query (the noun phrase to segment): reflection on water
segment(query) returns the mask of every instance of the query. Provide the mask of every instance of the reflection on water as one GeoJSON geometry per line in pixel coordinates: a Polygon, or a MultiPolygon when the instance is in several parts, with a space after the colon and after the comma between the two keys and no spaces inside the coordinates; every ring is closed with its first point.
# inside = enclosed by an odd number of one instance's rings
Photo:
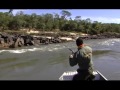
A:
{"type": "Polygon", "coordinates": [[[68,59],[68,56],[63,53],[60,53],[58,54],[53,58],[50,60],[49,58],[49,62],[48,60],[49,64],[51,64],[52,65],[61,63],[66,62],[64,61],[68,59]]]}
{"type": "Polygon", "coordinates": [[[94,51],[93,52],[93,56],[102,55],[102,54],[106,54],[112,51],[110,50],[96,50],[94,51]]]}
{"type": "Polygon", "coordinates": [[[12,63],[16,61],[18,59],[16,58],[8,58],[4,59],[0,59],[0,65],[12,62],[12,63]]]}

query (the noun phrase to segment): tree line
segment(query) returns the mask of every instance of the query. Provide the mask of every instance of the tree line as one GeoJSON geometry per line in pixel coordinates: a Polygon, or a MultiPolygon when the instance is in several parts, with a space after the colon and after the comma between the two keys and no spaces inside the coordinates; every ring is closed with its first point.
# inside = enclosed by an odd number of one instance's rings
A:
{"type": "Polygon", "coordinates": [[[114,23],[102,23],[97,21],[93,21],[89,19],[91,18],[84,19],[83,20],[81,16],[76,16],[75,19],[73,19],[71,18],[72,14],[69,11],[63,10],[62,9],[61,14],[53,13],[55,14],[45,13],[47,14],[38,15],[34,13],[30,14],[32,15],[25,14],[21,11],[16,13],[16,15],[13,15],[10,10],[10,12],[0,12],[0,30],[14,30],[29,29],[44,31],[52,31],[56,30],[63,31],[72,31],[85,33],[93,35],[98,34],[102,34],[107,32],[112,33],[120,33],[120,24],[114,23]]]}

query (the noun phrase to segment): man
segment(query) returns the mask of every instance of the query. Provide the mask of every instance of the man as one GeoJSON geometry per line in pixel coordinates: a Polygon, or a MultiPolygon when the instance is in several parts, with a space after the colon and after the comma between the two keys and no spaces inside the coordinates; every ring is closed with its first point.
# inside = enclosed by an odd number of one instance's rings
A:
{"type": "Polygon", "coordinates": [[[88,46],[83,44],[83,40],[79,37],[76,41],[76,44],[78,48],[78,52],[77,50],[74,54],[70,55],[69,60],[70,66],[74,66],[78,64],[79,68],[77,70],[78,74],[76,74],[73,78],[73,80],[89,80],[87,79],[91,77],[94,78],[93,72],[93,68],[92,55],[92,48],[91,48],[88,46]]]}

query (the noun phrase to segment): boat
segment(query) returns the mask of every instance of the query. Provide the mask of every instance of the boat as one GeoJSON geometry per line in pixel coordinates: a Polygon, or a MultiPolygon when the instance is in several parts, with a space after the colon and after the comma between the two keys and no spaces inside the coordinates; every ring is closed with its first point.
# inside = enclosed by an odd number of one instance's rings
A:
{"type": "MultiPolygon", "coordinates": [[[[66,80],[64,81],[68,80],[72,80],[73,76],[78,73],[77,72],[76,70],[73,71],[67,71],[62,74],[59,79],[61,81],[63,81],[66,80]]],[[[93,71],[93,76],[94,74],[95,78],[94,77],[92,81],[100,80],[107,81],[107,78],[101,74],[98,70],[94,70],[96,71],[93,71]]]]}

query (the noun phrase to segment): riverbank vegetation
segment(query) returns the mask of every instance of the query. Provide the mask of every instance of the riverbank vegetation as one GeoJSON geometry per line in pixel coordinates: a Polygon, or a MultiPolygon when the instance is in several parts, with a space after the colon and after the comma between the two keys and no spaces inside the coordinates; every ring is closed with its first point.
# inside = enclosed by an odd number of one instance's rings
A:
{"type": "Polygon", "coordinates": [[[16,31],[21,32],[22,29],[23,33],[25,30],[48,31],[54,31],[59,32],[59,31],[76,32],[86,33],[92,35],[107,33],[112,34],[120,33],[120,24],[110,23],[102,23],[97,21],[93,21],[89,18],[85,19],[82,19],[82,16],[79,15],[74,18],[76,19],[72,19],[72,13],[68,11],[64,10],[62,10],[60,14],[56,13],[52,14],[48,13],[40,15],[38,15],[34,13],[30,15],[26,14],[25,14],[21,11],[16,13],[18,14],[14,15],[12,13],[8,12],[0,12],[0,31],[2,32],[6,32],[4,31],[11,30],[9,31],[14,32],[16,31]]]}

